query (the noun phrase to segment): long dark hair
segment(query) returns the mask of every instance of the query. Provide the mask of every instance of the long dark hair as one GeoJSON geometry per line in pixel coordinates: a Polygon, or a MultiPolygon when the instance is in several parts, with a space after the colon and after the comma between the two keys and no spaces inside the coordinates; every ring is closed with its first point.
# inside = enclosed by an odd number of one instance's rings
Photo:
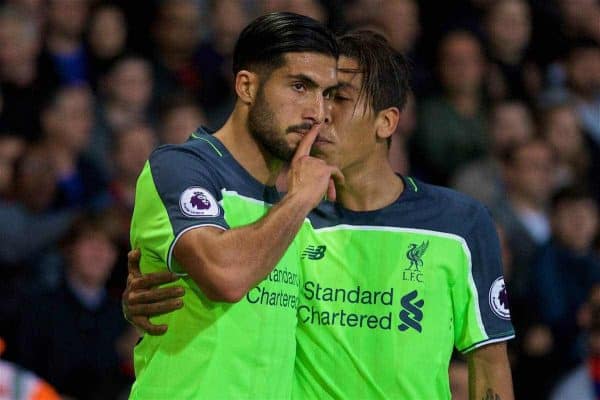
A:
{"type": "Polygon", "coordinates": [[[400,111],[405,106],[410,89],[409,84],[409,68],[406,59],[400,54],[396,53],[383,36],[374,32],[366,30],[351,31],[337,38],[341,55],[356,60],[360,70],[348,72],[359,72],[363,74],[360,96],[367,96],[366,106],[371,106],[375,113],[390,107],[397,107],[400,111]]]}

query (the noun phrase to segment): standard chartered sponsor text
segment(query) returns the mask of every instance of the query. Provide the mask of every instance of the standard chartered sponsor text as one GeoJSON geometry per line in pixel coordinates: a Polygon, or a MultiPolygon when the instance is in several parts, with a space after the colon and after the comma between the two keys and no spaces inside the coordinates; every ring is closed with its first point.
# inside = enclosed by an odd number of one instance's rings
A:
{"type": "MultiPolygon", "coordinates": [[[[307,304],[299,304],[298,309],[298,318],[301,323],[319,325],[334,325],[343,327],[391,330],[392,326],[392,311],[381,313],[363,313],[349,312],[341,307],[335,310],[325,310],[318,306],[322,303],[377,305],[376,310],[381,310],[381,306],[392,306],[394,302],[394,288],[392,287],[387,290],[372,291],[358,286],[350,288],[335,288],[323,286],[313,281],[306,281],[303,286],[302,295],[307,304]]],[[[332,307],[324,305],[324,308],[332,307]]]]}
{"type": "Polygon", "coordinates": [[[258,304],[266,306],[280,307],[297,309],[299,301],[297,292],[300,285],[300,281],[298,273],[289,271],[285,267],[281,268],[276,268],[258,285],[246,294],[246,300],[252,304],[258,304]],[[290,285],[292,287],[290,292],[290,285]]]}

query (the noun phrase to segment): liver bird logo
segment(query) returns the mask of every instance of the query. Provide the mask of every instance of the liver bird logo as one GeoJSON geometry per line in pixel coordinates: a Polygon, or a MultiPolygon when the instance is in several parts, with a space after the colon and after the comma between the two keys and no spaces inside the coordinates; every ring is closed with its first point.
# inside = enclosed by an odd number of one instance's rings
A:
{"type": "Polygon", "coordinates": [[[426,251],[429,245],[429,241],[424,241],[419,245],[412,243],[410,244],[406,256],[410,262],[410,264],[407,270],[413,270],[419,271],[419,268],[423,266],[422,257],[426,251]]]}

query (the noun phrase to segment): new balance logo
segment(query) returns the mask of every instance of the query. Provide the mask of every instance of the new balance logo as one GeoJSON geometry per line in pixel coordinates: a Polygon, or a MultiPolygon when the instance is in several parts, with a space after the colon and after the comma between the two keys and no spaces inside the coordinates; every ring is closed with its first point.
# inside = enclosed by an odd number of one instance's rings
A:
{"type": "Polygon", "coordinates": [[[326,246],[324,245],[316,246],[310,245],[306,247],[306,249],[302,252],[301,257],[301,259],[309,258],[307,259],[311,260],[319,260],[324,258],[326,250],[326,246]]]}
{"type": "Polygon", "coordinates": [[[403,308],[398,315],[402,323],[397,326],[400,331],[405,331],[410,328],[414,329],[421,334],[422,328],[420,323],[423,317],[423,313],[421,309],[424,305],[424,301],[423,299],[413,302],[418,295],[418,291],[414,290],[401,298],[401,304],[403,308]]]}

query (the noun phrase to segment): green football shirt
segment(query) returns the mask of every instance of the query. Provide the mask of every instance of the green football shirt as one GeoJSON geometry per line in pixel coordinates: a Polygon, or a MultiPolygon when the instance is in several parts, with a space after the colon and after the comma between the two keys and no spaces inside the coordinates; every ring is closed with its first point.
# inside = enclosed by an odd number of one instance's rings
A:
{"type": "Polygon", "coordinates": [[[250,224],[263,217],[279,196],[275,188],[262,185],[237,163],[220,141],[200,129],[184,144],[163,146],[154,151],[138,179],[131,229],[131,247],[141,249],[140,267],[143,273],[156,272],[168,268],[183,275],[176,284],[185,286],[184,306],[181,310],[153,318],[152,322],[170,326],[164,336],[145,335],[134,351],[136,378],[131,394],[131,399],[289,399],[291,395],[295,348],[296,312],[300,283],[298,250],[294,242],[268,277],[249,292],[243,300],[234,304],[210,301],[190,278],[185,275],[173,256],[173,248],[179,237],[187,231],[208,226],[227,229],[250,224]]]}
{"type": "Polygon", "coordinates": [[[324,203],[310,215],[312,229],[302,229],[302,258],[303,280],[298,311],[297,353],[293,397],[297,399],[404,399],[433,400],[450,398],[448,368],[453,348],[466,352],[489,343],[506,340],[514,336],[503,281],[499,245],[494,225],[486,209],[474,201],[447,189],[424,184],[408,178],[405,191],[396,202],[380,210],[369,212],[353,212],[333,203],[324,203]]]}

